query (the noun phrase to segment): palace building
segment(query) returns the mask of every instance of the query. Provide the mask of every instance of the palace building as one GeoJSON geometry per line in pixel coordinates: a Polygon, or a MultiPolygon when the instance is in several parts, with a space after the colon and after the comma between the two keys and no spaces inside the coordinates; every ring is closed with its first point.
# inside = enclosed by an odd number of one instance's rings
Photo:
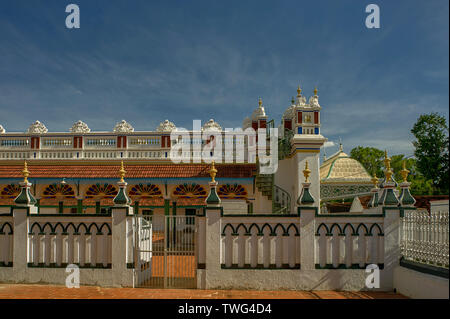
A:
{"type": "MultiPolygon", "coordinates": [[[[123,120],[116,124],[109,132],[92,131],[85,122],[78,121],[66,132],[50,132],[42,122],[36,121],[30,125],[26,132],[10,132],[0,124],[0,211],[9,210],[20,191],[21,171],[26,160],[30,172],[31,192],[36,199],[39,213],[44,214],[62,213],[66,214],[105,213],[113,206],[113,199],[118,193],[118,171],[123,160],[127,174],[127,191],[135,211],[151,214],[194,214],[204,206],[208,192],[209,170],[210,164],[199,160],[188,163],[173,163],[170,152],[171,147],[182,140],[171,140],[171,133],[178,130],[176,125],[168,120],[163,121],[154,131],[135,131],[131,124],[123,120]]],[[[311,170],[319,171],[319,159],[320,149],[326,140],[320,133],[320,110],[317,88],[307,102],[299,86],[297,96],[283,114],[278,131],[278,170],[273,174],[260,174],[257,163],[249,159],[247,153],[243,162],[224,163],[216,162],[218,187],[218,194],[228,211],[242,214],[263,213],[288,214],[293,212],[305,181],[302,172],[307,162],[311,170]]],[[[358,173],[351,178],[353,182],[367,187],[371,179],[359,163],[350,159],[342,151],[326,161],[318,174],[312,174],[310,182],[310,193],[317,202],[324,195],[319,183],[324,183],[328,189],[330,185],[348,182],[346,173],[358,173]],[[350,171],[341,170],[349,165],[350,171]]],[[[266,129],[275,127],[273,120],[269,120],[260,98],[255,110],[243,120],[243,128],[266,129]]],[[[234,150],[238,139],[225,140],[224,130],[217,122],[211,119],[202,126],[201,132],[211,132],[224,138],[223,144],[231,143],[234,150]]],[[[193,138],[190,143],[206,145],[213,142],[213,135],[210,139],[197,141],[193,138]]],[[[200,154],[193,151],[189,154],[194,158],[200,154]]],[[[244,145],[252,144],[247,136],[244,145]]]]}

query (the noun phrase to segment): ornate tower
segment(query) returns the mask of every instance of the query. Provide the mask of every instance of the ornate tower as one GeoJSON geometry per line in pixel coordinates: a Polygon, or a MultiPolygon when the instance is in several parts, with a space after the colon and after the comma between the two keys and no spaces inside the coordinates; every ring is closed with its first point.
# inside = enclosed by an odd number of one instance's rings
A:
{"type": "Polygon", "coordinates": [[[319,161],[320,149],[327,140],[327,139],[320,134],[320,114],[321,106],[319,105],[317,88],[314,89],[314,95],[310,97],[309,102],[306,102],[306,98],[301,94],[302,90],[298,86],[297,93],[297,98],[292,100],[292,105],[285,111],[282,121],[282,127],[286,130],[291,130],[293,134],[291,142],[291,152],[293,159],[292,169],[295,170],[291,176],[295,176],[294,191],[295,200],[301,196],[304,182],[309,184],[309,192],[314,199],[314,206],[320,207],[320,175],[319,171],[320,167],[319,161]],[[307,165],[307,161],[310,172],[309,181],[306,181],[302,171],[307,165]]]}

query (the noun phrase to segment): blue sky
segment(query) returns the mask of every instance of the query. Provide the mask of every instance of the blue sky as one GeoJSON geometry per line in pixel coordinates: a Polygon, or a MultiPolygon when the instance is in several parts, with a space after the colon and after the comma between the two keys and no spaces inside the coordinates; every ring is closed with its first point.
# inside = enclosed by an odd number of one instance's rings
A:
{"type": "MultiPolygon", "coordinates": [[[[52,131],[67,131],[75,121],[81,119],[93,130],[111,130],[116,122],[125,119],[138,130],[152,130],[166,118],[187,129],[192,126],[192,119],[208,120],[213,117],[224,127],[240,127],[244,117],[251,114],[261,96],[269,117],[278,122],[300,83],[308,98],[317,84],[322,108],[322,134],[336,143],[341,137],[347,152],[359,145],[385,148],[392,154],[413,154],[410,129],[421,113],[438,112],[448,118],[449,86],[449,4],[447,0],[423,1],[358,1],[354,0],[306,1],[101,1],[83,0],[61,1],[16,0],[0,2],[0,123],[8,131],[25,131],[32,121],[40,120],[52,131]],[[78,3],[81,13],[81,28],[69,30],[65,26],[65,7],[70,3],[78,3]],[[378,3],[381,13],[381,29],[366,29],[364,22],[366,17],[365,8],[369,3],[378,3]]],[[[337,147],[328,147],[327,154],[335,152],[337,147]]]]}

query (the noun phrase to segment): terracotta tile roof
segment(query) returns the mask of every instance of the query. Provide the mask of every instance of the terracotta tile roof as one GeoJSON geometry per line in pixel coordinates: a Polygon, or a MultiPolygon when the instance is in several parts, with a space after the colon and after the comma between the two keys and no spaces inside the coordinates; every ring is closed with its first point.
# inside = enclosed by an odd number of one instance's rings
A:
{"type": "MultiPolygon", "coordinates": [[[[118,178],[119,174],[120,165],[30,165],[29,163],[28,168],[30,172],[30,178],[118,178]]],[[[140,165],[124,165],[127,173],[125,178],[180,178],[209,177],[209,172],[210,166],[205,164],[142,164],[140,165]]],[[[256,168],[256,164],[216,164],[217,174],[217,178],[225,177],[232,178],[247,178],[252,177],[256,168]]],[[[17,165],[2,165],[0,168],[0,178],[22,178],[22,174],[23,166],[17,165]]]]}

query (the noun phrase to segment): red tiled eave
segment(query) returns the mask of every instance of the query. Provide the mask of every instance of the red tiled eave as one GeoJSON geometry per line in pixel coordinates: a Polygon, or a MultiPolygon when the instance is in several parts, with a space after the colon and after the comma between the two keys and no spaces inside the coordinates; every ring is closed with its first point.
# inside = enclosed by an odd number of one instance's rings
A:
{"type": "MultiPolygon", "coordinates": [[[[30,172],[30,178],[119,178],[119,173],[120,165],[32,165],[28,164],[28,169],[30,172]]],[[[126,178],[190,178],[209,177],[209,173],[210,165],[202,164],[141,164],[139,165],[125,165],[126,174],[126,178]]],[[[217,178],[251,178],[256,170],[256,164],[216,164],[217,174],[217,178]]],[[[22,178],[23,165],[0,165],[0,178],[22,178]]]]}

